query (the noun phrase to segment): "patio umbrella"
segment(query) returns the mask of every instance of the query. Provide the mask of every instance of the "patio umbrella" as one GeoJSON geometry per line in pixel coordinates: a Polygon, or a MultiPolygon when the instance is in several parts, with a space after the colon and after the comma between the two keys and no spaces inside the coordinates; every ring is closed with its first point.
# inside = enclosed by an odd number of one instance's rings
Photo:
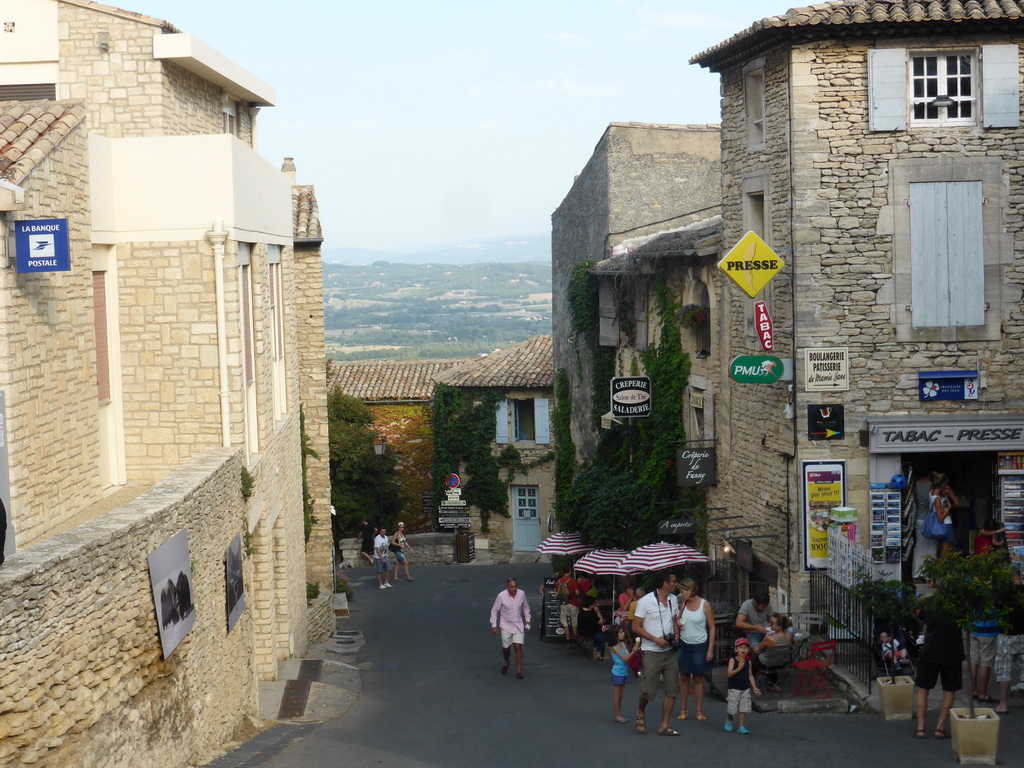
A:
{"type": "Polygon", "coordinates": [[[660,543],[645,545],[633,550],[618,564],[629,573],[636,573],[642,571],[653,571],[687,563],[701,563],[710,562],[710,558],[696,550],[685,545],[660,542],[660,543]]]}
{"type": "Polygon", "coordinates": [[[581,533],[571,533],[557,532],[548,537],[536,548],[537,552],[550,555],[573,555],[591,551],[596,548],[583,542],[583,537],[581,533]]]}
{"type": "Polygon", "coordinates": [[[628,572],[622,569],[619,564],[628,554],[625,550],[617,549],[599,549],[588,553],[575,563],[575,569],[598,575],[628,575],[628,572]]]}

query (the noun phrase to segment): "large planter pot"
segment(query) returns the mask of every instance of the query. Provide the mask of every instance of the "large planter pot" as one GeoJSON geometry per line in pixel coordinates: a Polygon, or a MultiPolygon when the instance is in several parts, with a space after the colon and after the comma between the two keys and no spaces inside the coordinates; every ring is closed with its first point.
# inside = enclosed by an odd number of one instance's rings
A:
{"type": "Polygon", "coordinates": [[[992,708],[975,708],[975,718],[970,720],[970,710],[966,708],[953,708],[950,715],[951,729],[951,741],[953,749],[961,764],[984,764],[995,765],[998,740],[999,718],[992,708]]]}
{"type": "Polygon", "coordinates": [[[903,675],[895,677],[895,682],[888,676],[875,678],[883,714],[886,720],[911,720],[913,710],[915,686],[912,678],[903,675]]]}

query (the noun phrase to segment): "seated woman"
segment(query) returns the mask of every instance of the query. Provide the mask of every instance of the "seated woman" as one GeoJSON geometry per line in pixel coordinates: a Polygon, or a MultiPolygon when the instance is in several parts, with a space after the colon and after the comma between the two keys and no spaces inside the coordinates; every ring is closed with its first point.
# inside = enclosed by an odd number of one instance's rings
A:
{"type": "Polygon", "coordinates": [[[776,612],[769,617],[769,632],[761,642],[754,646],[753,651],[754,656],[753,669],[755,676],[765,675],[768,682],[774,688],[778,688],[778,677],[777,670],[784,666],[788,663],[792,640],[792,636],[788,630],[791,624],[789,618],[784,614],[776,612]]]}
{"type": "Polygon", "coordinates": [[[603,659],[606,641],[606,636],[603,630],[604,624],[604,619],[593,597],[585,595],[578,616],[578,631],[581,636],[591,639],[594,644],[593,659],[598,660],[603,659]]]}

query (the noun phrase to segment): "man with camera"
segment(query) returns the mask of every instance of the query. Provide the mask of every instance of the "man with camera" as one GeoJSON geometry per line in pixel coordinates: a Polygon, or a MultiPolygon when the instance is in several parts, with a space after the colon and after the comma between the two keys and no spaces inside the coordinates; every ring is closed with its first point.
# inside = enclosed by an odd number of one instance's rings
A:
{"type": "Polygon", "coordinates": [[[637,604],[632,629],[635,636],[641,638],[641,648],[643,655],[640,685],[641,689],[635,727],[636,733],[645,733],[645,712],[647,704],[655,697],[660,682],[664,682],[665,692],[658,735],[678,736],[679,732],[669,727],[669,720],[678,692],[679,679],[677,661],[678,638],[675,634],[675,619],[678,612],[678,600],[674,594],[677,587],[677,578],[675,574],[667,571],[656,574],[655,582],[657,588],[640,599],[637,604]]]}

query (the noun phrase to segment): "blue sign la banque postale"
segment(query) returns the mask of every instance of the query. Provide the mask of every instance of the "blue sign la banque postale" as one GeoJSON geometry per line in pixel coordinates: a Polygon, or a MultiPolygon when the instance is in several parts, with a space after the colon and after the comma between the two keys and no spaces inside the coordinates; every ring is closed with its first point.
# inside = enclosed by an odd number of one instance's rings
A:
{"type": "Polygon", "coordinates": [[[29,273],[63,271],[70,271],[70,256],[68,226],[68,219],[40,219],[15,221],[14,228],[17,273],[29,273]]]}

